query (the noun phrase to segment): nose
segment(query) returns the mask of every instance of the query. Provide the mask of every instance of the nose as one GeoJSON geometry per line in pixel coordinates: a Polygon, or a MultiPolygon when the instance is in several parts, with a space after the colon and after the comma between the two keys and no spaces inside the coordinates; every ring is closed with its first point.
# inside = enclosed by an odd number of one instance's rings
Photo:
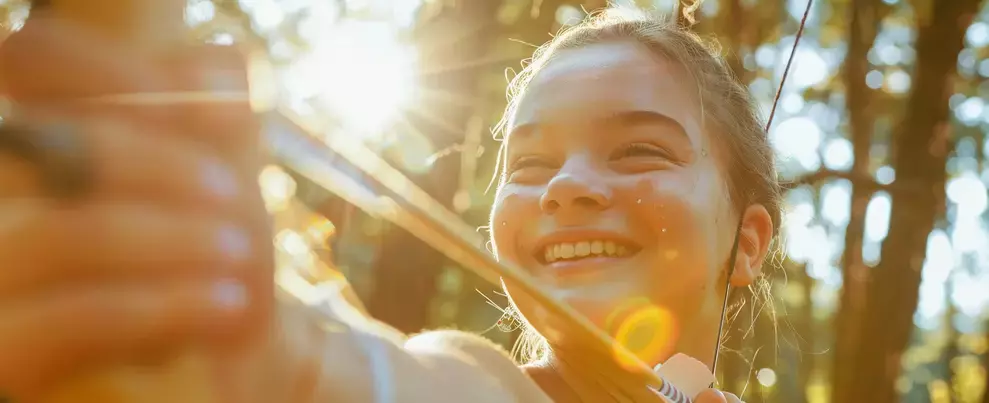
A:
{"type": "Polygon", "coordinates": [[[591,169],[567,169],[571,167],[564,166],[548,184],[545,192],[540,199],[540,205],[543,211],[548,214],[554,214],[561,210],[571,209],[587,211],[602,210],[606,209],[611,205],[612,199],[611,191],[603,179],[591,169]]]}

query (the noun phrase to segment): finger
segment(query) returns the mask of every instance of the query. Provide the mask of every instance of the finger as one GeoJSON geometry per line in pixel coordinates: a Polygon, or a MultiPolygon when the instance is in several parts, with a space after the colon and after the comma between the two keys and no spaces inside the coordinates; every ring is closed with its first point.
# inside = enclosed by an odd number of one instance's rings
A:
{"type": "Polygon", "coordinates": [[[243,188],[249,183],[247,179],[237,177],[236,169],[203,144],[179,134],[165,133],[140,133],[147,130],[107,122],[87,130],[95,160],[93,164],[99,185],[97,192],[108,199],[149,200],[182,205],[202,205],[227,206],[245,194],[243,188]]]}
{"type": "MultiPolygon", "coordinates": [[[[5,42],[0,63],[4,77],[17,77],[6,84],[5,91],[22,105],[19,111],[31,116],[50,116],[72,117],[113,114],[117,116],[126,116],[145,125],[142,131],[146,135],[150,128],[178,127],[174,106],[150,107],[143,105],[113,105],[83,102],[110,94],[161,93],[175,90],[177,83],[161,61],[101,40],[91,32],[69,25],[64,21],[38,17],[5,42]],[[65,66],[74,66],[66,71],[65,66]]],[[[130,173],[129,177],[111,176],[110,185],[116,184],[112,179],[141,179],[140,181],[126,180],[126,187],[103,187],[107,189],[139,191],[141,196],[150,192],[165,201],[171,198],[189,199],[189,187],[200,190],[201,179],[213,184],[205,189],[231,190],[229,186],[215,186],[218,178],[224,177],[209,159],[176,156],[174,147],[161,147],[172,135],[157,139],[159,144],[151,143],[155,147],[135,148],[135,142],[116,139],[107,143],[113,146],[109,155],[98,153],[90,155],[97,162],[128,162],[120,166],[105,164],[95,168],[104,173],[130,173]],[[133,162],[145,161],[135,169],[133,162]]],[[[204,130],[194,136],[185,136],[190,143],[199,142],[202,149],[204,136],[210,136],[216,131],[204,130]]],[[[105,150],[98,147],[88,152],[105,150]]],[[[241,121],[250,120],[240,116],[241,121]]]]}
{"type": "Polygon", "coordinates": [[[77,26],[66,20],[35,10],[25,27],[8,38],[0,50],[0,68],[5,79],[3,91],[23,108],[32,109],[40,107],[45,109],[58,108],[79,99],[109,94],[153,91],[168,86],[167,78],[148,53],[123,47],[121,41],[108,41],[89,27],[77,26]]]}
{"type": "Polygon", "coordinates": [[[35,292],[39,289],[80,282],[142,280],[149,281],[221,275],[236,276],[248,282],[260,283],[264,274],[250,268],[253,256],[252,240],[244,230],[231,223],[201,215],[176,213],[139,205],[96,205],[73,208],[59,208],[39,202],[0,203],[0,262],[4,262],[5,269],[0,271],[0,295],[35,292]]]}
{"type": "Polygon", "coordinates": [[[56,128],[52,126],[37,128],[37,135],[58,140],[57,136],[78,136],[79,152],[88,157],[81,168],[92,170],[87,177],[92,181],[92,197],[103,200],[150,200],[164,204],[202,207],[225,206],[235,202],[240,192],[240,181],[228,165],[201,145],[181,136],[156,133],[150,133],[156,128],[147,126],[139,128],[120,121],[96,118],[73,127],[64,126],[56,128]],[[59,134],[48,130],[65,130],[59,134]]]}
{"type": "MultiPolygon", "coordinates": [[[[21,155],[6,152],[12,160],[20,156],[21,162],[39,164],[31,171],[21,171],[20,177],[38,176],[52,163],[63,160],[69,165],[63,169],[72,169],[71,174],[85,182],[84,194],[105,200],[152,200],[160,203],[205,208],[212,206],[227,206],[235,202],[239,196],[242,180],[237,178],[232,168],[202,145],[181,136],[149,133],[156,130],[154,126],[145,125],[139,129],[121,120],[91,117],[88,121],[76,120],[74,125],[56,124],[22,124],[10,126],[5,135],[21,138],[28,150],[21,155]]],[[[34,116],[31,122],[45,122],[48,116],[34,116]]]]}
{"type": "Polygon", "coordinates": [[[251,106],[245,57],[237,48],[225,46],[192,46],[162,61],[161,66],[171,81],[167,88],[159,89],[155,92],[116,94],[93,98],[76,105],[77,110],[91,113],[111,111],[116,114],[126,116],[140,115],[167,116],[169,121],[159,123],[208,147],[232,161],[256,164],[257,158],[244,159],[245,155],[256,156],[260,148],[260,124],[251,106]]]}
{"type": "Polygon", "coordinates": [[[109,364],[122,361],[137,360],[148,354],[155,354],[171,346],[215,342],[236,335],[243,326],[246,293],[236,282],[218,280],[214,282],[174,283],[142,288],[92,289],[73,294],[59,293],[0,307],[0,356],[4,357],[4,365],[0,365],[0,390],[22,397],[27,401],[48,382],[86,365],[109,364]]]}
{"type": "MultiPolygon", "coordinates": [[[[143,100],[121,102],[87,102],[94,100],[114,99],[116,95],[161,94],[178,92],[231,91],[247,93],[247,76],[244,56],[233,46],[189,46],[167,56],[144,49],[135,49],[125,41],[108,41],[103,37],[107,32],[97,32],[90,27],[78,26],[35,9],[26,26],[6,40],[0,52],[0,75],[9,79],[4,86],[4,92],[23,107],[64,110],[89,111],[110,109],[160,125],[191,121],[189,112],[197,116],[212,115],[198,123],[208,125],[216,121],[217,114],[199,105],[184,112],[178,111],[174,104],[153,106],[161,102],[148,103],[143,100]],[[215,80],[219,70],[228,78],[215,80]]],[[[232,115],[224,113],[223,126],[244,121],[243,111],[251,112],[245,96],[232,115]]],[[[206,129],[205,133],[231,134],[206,129]]]]}
{"type": "Polygon", "coordinates": [[[705,390],[698,395],[694,400],[695,403],[725,403],[729,402],[724,394],[720,391],[716,389],[711,388],[705,390]]]}

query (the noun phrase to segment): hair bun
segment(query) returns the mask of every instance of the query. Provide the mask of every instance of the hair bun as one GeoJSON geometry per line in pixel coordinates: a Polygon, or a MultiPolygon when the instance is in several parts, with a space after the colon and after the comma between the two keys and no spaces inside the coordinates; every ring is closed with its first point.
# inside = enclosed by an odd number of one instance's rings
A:
{"type": "Polygon", "coordinates": [[[683,19],[678,18],[678,20],[683,21],[683,28],[689,28],[696,24],[695,14],[704,0],[678,0],[677,2],[678,12],[683,19]]]}

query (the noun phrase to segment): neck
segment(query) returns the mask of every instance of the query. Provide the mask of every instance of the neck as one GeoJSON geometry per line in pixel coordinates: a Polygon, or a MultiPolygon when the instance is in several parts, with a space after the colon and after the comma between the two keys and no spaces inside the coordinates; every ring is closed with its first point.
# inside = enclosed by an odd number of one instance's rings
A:
{"type": "Polygon", "coordinates": [[[717,333],[717,324],[712,325],[708,323],[694,323],[692,326],[685,329],[683,334],[692,335],[689,337],[683,337],[678,340],[675,352],[666,357],[662,357],[662,361],[664,361],[674,354],[681,353],[691,357],[703,363],[713,372],[714,370],[716,348],[720,346],[717,333]]]}

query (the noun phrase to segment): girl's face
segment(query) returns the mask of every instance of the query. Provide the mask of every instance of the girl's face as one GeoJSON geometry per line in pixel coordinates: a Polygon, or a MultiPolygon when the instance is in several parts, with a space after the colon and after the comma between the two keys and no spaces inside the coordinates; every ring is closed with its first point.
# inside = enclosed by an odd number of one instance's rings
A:
{"type": "MultiPolygon", "coordinates": [[[[690,76],[635,42],[617,41],[560,51],[532,80],[509,123],[507,142],[507,180],[497,193],[492,214],[491,231],[498,258],[522,266],[543,283],[556,298],[571,305],[648,362],[657,363],[678,350],[704,360],[714,351],[723,298],[728,259],[739,217],[731,207],[720,156],[725,154],[703,126],[697,91],[690,76]]],[[[773,231],[770,217],[762,207],[756,206],[744,211],[741,246],[732,285],[745,286],[756,277],[773,231]]],[[[528,296],[508,290],[526,319],[556,347],[581,343],[569,337],[566,329],[535,306],[528,296]]]]}

